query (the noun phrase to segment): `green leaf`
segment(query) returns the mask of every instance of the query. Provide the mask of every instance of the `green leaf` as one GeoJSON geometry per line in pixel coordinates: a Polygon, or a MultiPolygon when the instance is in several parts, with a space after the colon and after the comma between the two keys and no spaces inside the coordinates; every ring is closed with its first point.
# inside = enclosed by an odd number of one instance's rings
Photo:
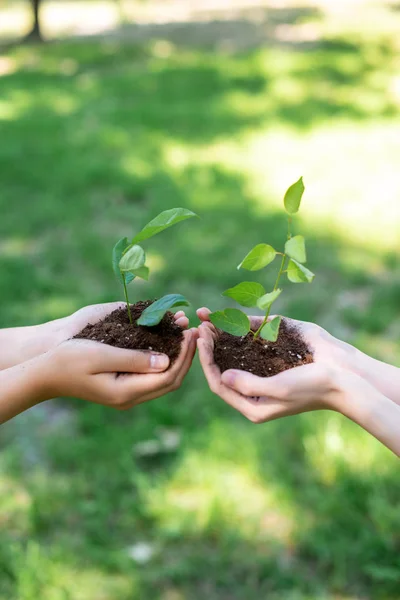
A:
{"type": "Polygon", "coordinates": [[[228,308],[223,311],[217,311],[209,315],[210,321],[218,328],[235,336],[245,336],[250,330],[250,321],[247,315],[238,309],[228,308]]]}
{"type": "Polygon", "coordinates": [[[149,278],[149,274],[150,272],[148,267],[147,266],[143,266],[137,269],[136,269],[132,272],[127,272],[126,275],[127,283],[129,283],[136,276],[142,279],[147,281],[149,278]],[[129,277],[133,278],[128,281],[128,279],[129,277]]]}
{"type": "MultiPolygon", "coordinates": [[[[121,275],[125,276],[125,281],[126,285],[130,284],[135,278],[136,276],[136,274],[129,272],[125,272],[121,275]]],[[[148,277],[146,278],[143,277],[141,278],[148,279],[148,277]]],[[[137,276],[141,277],[142,276],[138,275],[137,276]]],[[[144,267],[142,268],[146,268],[148,267],[144,267]]]]}
{"type": "Polygon", "coordinates": [[[277,298],[278,298],[282,291],[281,289],[277,289],[260,297],[257,302],[257,306],[262,310],[264,310],[268,309],[277,298]]]}
{"type": "Polygon", "coordinates": [[[305,189],[302,176],[300,179],[289,187],[285,194],[284,199],[284,203],[285,209],[288,214],[292,215],[298,212],[303,194],[305,189]]]}
{"type": "Polygon", "coordinates": [[[132,244],[137,244],[137,243],[150,238],[175,224],[192,217],[197,217],[197,215],[191,211],[183,208],[174,208],[162,212],[145,226],[132,240],[132,244]]]}
{"type": "Polygon", "coordinates": [[[267,244],[258,244],[249,252],[243,260],[238,266],[238,269],[243,268],[252,271],[260,270],[272,262],[277,254],[273,247],[267,244]]]}
{"type": "Polygon", "coordinates": [[[303,265],[292,258],[289,262],[287,272],[288,278],[291,282],[298,283],[307,283],[305,282],[311,283],[316,275],[313,273],[303,265]]]}
{"type": "Polygon", "coordinates": [[[123,275],[121,272],[119,265],[121,259],[124,251],[129,245],[128,239],[126,237],[119,240],[115,245],[112,252],[112,266],[115,274],[118,280],[122,284],[123,282],[123,275]]]}
{"type": "Polygon", "coordinates": [[[142,312],[141,316],[137,321],[137,325],[150,326],[155,326],[161,321],[167,311],[172,308],[179,306],[189,306],[189,303],[182,294],[169,294],[154,302],[142,312]]]}
{"type": "Polygon", "coordinates": [[[285,252],[290,258],[294,259],[300,263],[306,263],[306,256],[305,241],[303,236],[298,235],[291,238],[286,242],[285,247],[285,252]]]}
{"type": "Polygon", "coordinates": [[[256,282],[242,282],[234,287],[227,290],[221,295],[225,296],[230,297],[237,301],[240,305],[248,307],[253,307],[257,306],[257,302],[260,297],[265,294],[265,290],[263,286],[256,282]]]}
{"type": "Polygon", "coordinates": [[[119,267],[121,271],[128,271],[133,273],[137,270],[141,268],[145,265],[146,256],[144,251],[142,247],[137,245],[132,245],[123,255],[119,263],[119,267]]]}
{"type": "Polygon", "coordinates": [[[272,319],[271,321],[267,322],[260,332],[260,336],[264,339],[269,341],[274,342],[278,339],[280,325],[281,323],[282,317],[278,316],[272,319]]]}

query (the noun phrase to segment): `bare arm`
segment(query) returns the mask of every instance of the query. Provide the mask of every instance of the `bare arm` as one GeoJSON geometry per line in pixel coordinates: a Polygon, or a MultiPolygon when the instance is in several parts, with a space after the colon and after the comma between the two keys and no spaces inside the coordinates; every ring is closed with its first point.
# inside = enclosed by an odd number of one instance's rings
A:
{"type": "Polygon", "coordinates": [[[216,329],[209,323],[205,322],[199,327],[200,336],[198,343],[200,360],[211,390],[247,418],[257,424],[304,412],[323,409],[334,410],[346,416],[358,424],[400,457],[400,407],[361,377],[337,362],[324,360],[321,347],[319,358],[312,364],[294,368],[269,378],[262,378],[241,370],[227,370],[222,375],[214,360],[213,352],[216,329]]]}
{"type": "Polygon", "coordinates": [[[332,403],[332,407],[355,422],[400,457],[400,407],[359,376],[346,373],[339,377],[339,389],[332,403]]]}
{"type": "Polygon", "coordinates": [[[123,410],[164,395],[178,388],[189,369],[196,349],[197,330],[184,331],[184,339],[179,357],[169,369],[169,357],[163,354],[116,348],[102,343],[85,340],[70,340],[62,343],[54,349],[18,365],[0,371],[0,424],[42,401],[59,396],[71,396],[123,410]]]}

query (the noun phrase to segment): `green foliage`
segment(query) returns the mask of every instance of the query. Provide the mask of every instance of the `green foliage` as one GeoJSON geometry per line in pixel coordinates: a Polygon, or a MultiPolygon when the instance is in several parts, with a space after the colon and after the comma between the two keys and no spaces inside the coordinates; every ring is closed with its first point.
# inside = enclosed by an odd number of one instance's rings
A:
{"type": "Polygon", "coordinates": [[[210,314],[210,320],[214,325],[222,330],[235,336],[245,336],[250,330],[250,320],[243,312],[237,309],[229,308],[222,311],[217,311],[210,314]]]}
{"type": "Polygon", "coordinates": [[[162,212],[145,226],[132,240],[132,244],[136,244],[149,238],[182,221],[193,217],[197,217],[197,215],[191,211],[183,208],[174,208],[162,212]]]}
{"type": "Polygon", "coordinates": [[[257,300],[257,307],[261,309],[261,310],[265,310],[268,309],[279,296],[281,294],[282,290],[278,288],[278,289],[275,290],[271,292],[265,294],[257,300]]]}
{"type": "MultiPolygon", "coordinates": [[[[198,216],[190,210],[182,208],[174,208],[162,212],[149,222],[144,227],[129,243],[126,237],[119,240],[113,249],[112,256],[112,266],[117,278],[123,285],[128,314],[130,322],[132,322],[129,299],[127,289],[127,285],[136,277],[148,280],[150,273],[149,267],[145,264],[146,260],[146,255],[144,249],[137,244],[154,236],[168,228],[184,220],[198,216]]],[[[178,302],[178,297],[183,299],[183,304],[188,305],[187,301],[182,296],[176,295],[168,295],[158,301],[157,307],[153,311],[149,311],[150,307],[144,312],[140,320],[140,324],[149,326],[156,325],[162,318],[167,310],[173,306],[178,305],[171,299],[175,298],[178,302]],[[165,308],[164,307],[171,301],[173,303],[165,308]],[[147,310],[147,315],[143,316],[146,312],[147,310]]]]}
{"type": "Polygon", "coordinates": [[[291,282],[296,283],[311,283],[315,276],[312,272],[303,265],[292,258],[289,262],[287,272],[288,278],[291,282]]]}
{"type": "Polygon", "coordinates": [[[239,265],[238,264],[238,269],[242,268],[251,271],[256,271],[262,269],[273,261],[276,255],[276,252],[273,247],[267,244],[259,244],[250,251],[239,265]]]}
{"type": "Polygon", "coordinates": [[[189,303],[184,296],[177,294],[169,294],[154,302],[144,310],[137,322],[138,325],[147,326],[155,326],[161,321],[167,311],[178,306],[189,306],[189,303]]]}
{"type": "Polygon", "coordinates": [[[234,287],[227,290],[221,295],[225,296],[230,297],[240,304],[242,306],[249,307],[253,307],[257,306],[260,298],[265,295],[265,291],[264,287],[260,284],[256,282],[242,282],[234,287]]]}
{"type": "Polygon", "coordinates": [[[260,330],[260,336],[264,339],[273,342],[277,340],[279,334],[279,330],[282,317],[278,316],[271,320],[266,323],[260,330]]]}
{"type": "Polygon", "coordinates": [[[306,263],[306,256],[305,241],[303,236],[297,235],[287,240],[285,247],[285,252],[290,258],[294,259],[300,263],[306,263]]]}
{"type": "Polygon", "coordinates": [[[298,212],[302,198],[305,188],[303,183],[303,179],[301,176],[300,179],[289,187],[285,194],[284,199],[284,205],[285,209],[290,216],[298,212]]]}
{"type": "Polygon", "coordinates": [[[119,240],[115,245],[113,249],[112,256],[112,266],[115,274],[119,282],[122,284],[124,280],[124,276],[120,269],[119,265],[124,251],[129,245],[128,239],[126,237],[119,240]]]}
{"type": "MultiPolygon", "coordinates": [[[[271,245],[264,243],[256,245],[245,257],[238,267],[252,271],[257,271],[269,265],[279,253],[282,257],[280,268],[272,291],[267,293],[261,284],[254,282],[243,282],[224,292],[223,296],[231,297],[243,306],[250,307],[256,306],[262,310],[266,311],[261,325],[254,334],[254,339],[261,335],[264,339],[274,342],[278,339],[281,317],[268,320],[272,306],[283,291],[278,287],[282,275],[285,271],[285,267],[288,260],[287,273],[288,279],[295,283],[311,283],[315,275],[303,265],[306,260],[305,240],[301,234],[292,237],[290,229],[291,223],[291,215],[296,213],[299,209],[304,189],[302,177],[289,187],[284,196],[284,206],[289,215],[288,226],[288,233],[284,253],[277,252],[271,245]]],[[[211,314],[210,319],[212,323],[221,329],[233,335],[243,335],[249,318],[243,312],[237,309],[227,309],[223,311],[218,311],[211,314]]]]}
{"type": "Polygon", "coordinates": [[[126,272],[129,272],[137,276],[137,271],[141,269],[145,266],[146,258],[145,252],[141,246],[137,245],[133,245],[126,249],[123,254],[119,263],[119,268],[122,274],[126,272]]]}

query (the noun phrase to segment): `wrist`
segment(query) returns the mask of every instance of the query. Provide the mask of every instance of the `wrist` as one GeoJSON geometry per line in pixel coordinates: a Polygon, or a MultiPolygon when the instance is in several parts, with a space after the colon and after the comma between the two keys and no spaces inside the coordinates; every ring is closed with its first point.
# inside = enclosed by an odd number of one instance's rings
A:
{"type": "Polygon", "coordinates": [[[360,392],[360,388],[364,385],[368,385],[362,378],[343,367],[337,368],[328,368],[326,391],[323,401],[325,407],[345,415],[351,418],[350,412],[355,398],[359,396],[360,392]]]}

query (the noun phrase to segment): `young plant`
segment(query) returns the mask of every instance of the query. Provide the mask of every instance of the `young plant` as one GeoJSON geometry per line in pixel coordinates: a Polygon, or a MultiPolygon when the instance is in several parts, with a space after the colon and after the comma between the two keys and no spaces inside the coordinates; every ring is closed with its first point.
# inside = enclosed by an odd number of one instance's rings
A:
{"type": "MultiPolygon", "coordinates": [[[[243,282],[230,289],[226,290],[222,295],[235,299],[241,306],[250,307],[257,307],[265,312],[264,318],[259,328],[252,333],[255,340],[259,336],[274,343],[278,338],[281,321],[281,316],[268,321],[272,306],[283,291],[279,286],[282,277],[285,272],[289,280],[294,283],[312,282],[314,274],[304,266],[306,259],[305,241],[303,235],[292,236],[291,232],[292,216],[298,212],[305,187],[302,178],[289,187],[284,197],[284,206],[288,216],[288,232],[284,252],[279,252],[270,245],[264,243],[256,245],[246,256],[237,268],[252,271],[257,271],[271,264],[277,255],[281,256],[280,266],[273,290],[267,292],[261,284],[256,282],[243,282]]],[[[210,314],[210,319],[213,324],[220,329],[235,336],[246,336],[251,330],[251,324],[248,316],[239,309],[228,308],[210,314]]]]}
{"type": "MultiPolygon", "coordinates": [[[[144,241],[172,226],[186,219],[198,216],[194,213],[184,208],[174,208],[161,213],[151,221],[129,242],[126,237],[119,240],[113,248],[112,259],[113,270],[118,280],[123,286],[129,321],[133,324],[127,287],[136,277],[148,280],[150,272],[149,268],[146,264],[146,253],[139,243],[144,241]]],[[[188,302],[181,294],[169,294],[156,301],[144,310],[137,322],[138,325],[152,326],[157,325],[169,309],[179,306],[189,306],[188,302]]]]}

